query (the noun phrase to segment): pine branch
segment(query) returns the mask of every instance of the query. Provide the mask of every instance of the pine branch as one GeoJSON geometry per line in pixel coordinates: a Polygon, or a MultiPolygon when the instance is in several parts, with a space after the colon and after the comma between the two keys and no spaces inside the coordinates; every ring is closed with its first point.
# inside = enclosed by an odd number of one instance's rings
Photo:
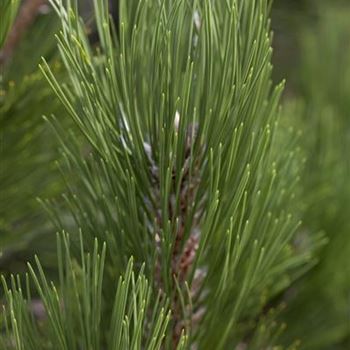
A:
{"type": "MultiPolygon", "coordinates": [[[[160,349],[170,316],[166,302],[156,302],[152,308],[152,321],[145,323],[151,299],[151,289],[142,271],[136,276],[133,271],[133,259],[129,260],[125,274],[119,280],[113,301],[113,308],[110,320],[104,320],[106,304],[103,293],[103,280],[106,249],[105,245],[100,249],[96,240],[92,254],[86,254],[81,250],[81,260],[78,264],[70,254],[70,241],[68,235],[58,235],[58,258],[60,289],[58,290],[45,276],[40,262],[36,258],[36,267],[29,266],[29,272],[23,285],[19,277],[12,277],[10,291],[4,279],[2,280],[8,304],[4,310],[6,316],[4,322],[7,333],[1,336],[2,345],[7,349],[47,349],[52,348],[67,349],[89,349],[97,350],[101,348],[101,336],[107,334],[107,338],[105,346],[109,349],[143,349],[153,350],[160,349]],[[31,284],[34,284],[43,304],[45,312],[45,320],[38,321],[28,307],[31,303],[31,284]]],[[[185,345],[185,338],[182,338],[177,349],[183,349],[185,345]]]]}
{"type": "MultiPolygon", "coordinates": [[[[77,166],[85,173],[85,184],[72,190],[67,202],[76,221],[91,242],[97,233],[115,249],[109,260],[113,269],[123,270],[123,256],[134,255],[137,261],[146,261],[147,274],[153,279],[153,266],[160,266],[160,276],[155,284],[173,299],[173,312],[178,315],[181,303],[182,312],[173,321],[173,339],[178,338],[177,324],[186,324],[185,319],[195,318],[195,314],[186,317],[185,293],[191,294],[192,285],[200,290],[188,304],[202,313],[201,327],[192,336],[200,341],[199,346],[223,348],[232,336],[233,329],[243,315],[259,308],[255,301],[260,292],[288,271],[302,266],[311,259],[309,254],[297,255],[288,248],[299,224],[297,217],[287,212],[286,203],[292,203],[298,177],[291,178],[296,153],[287,139],[283,145],[291,152],[283,154],[277,152],[275,139],[278,134],[277,107],[282,85],[272,90],[269,82],[271,49],[268,33],[267,6],[263,1],[225,4],[174,2],[161,5],[156,2],[120,2],[120,40],[109,26],[106,2],[95,2],[96,19],[101,43],[101,55],[95,58],[80,22],[73,10],[56,1],[54,5],[62,20],[62,31],[58,37],[58,44],[71,81],[69,87],[61,86],[44,62],[41,68],[53,88],[91,146],[91,158],[81,159],[78,143],[64,144],[68,167],[77,166]],[[192,256],[184,283],[177,263],[188,254],[192,256]],[[187,169],[196,182],[193,195],[187,188],[184,193],[187,169]],[[188,129],[199,128],[188,157],[188,129]],[[195,277],[197,271],[203,271],[200,287],[195,277]],[[253,303],[252,310],[244,309],[245,303],[253,303]],[[200,240],[193,235],[200,226],[200,240]],[[225,318],[226,309],[232,310],[225,318]]],[[[291,281],[287,278],[274,292],[283,289],[291,281]]]]}
{"type": "MultiPolygon", "coordinates": [[[[268,15],[270,6],[265,0],[249,1],[120,1],[118,29],[110,23],[107,1],[94,1],[100,46],[96,51],[89,43],[83,22],[78,16],[76,3],[51,0],[61,22],[61,29],[57,36],[58,47],[69,81],[62,82],[44,59],[40,69],[79,130],[68,131],[61,123],[62,114],[49,119],[61,142],[63,160],[61,168],[66,180],[67,193],[63,196],[70,218],[47,201],[47,208],[59,230],[83,233],[84,250],[96,252],[96,240],[105,241],[108,247],[104,261],[106,274],[102,284],[96,284],[105,294],[105,316],[116,307],[113,301],[126,300],[113,295],[114,278],[130,269],[129,257],[133,255],[137,269],[143,265],[153,295],[160,295],[159,303],[164,304],[168,299],[171,316],[162,315],[169,323],[157,337],[157,348],[172,349],[176,348],[223,349],[241,344],[249,330],[240,331],[247,318],[258,318],[269,300],[285,289],[308,268],[314,264],[313,251],[317,243],[312,238],[307,251],[297,251],[294,240],[300,227],[300,214],[298,210],[299,180],[301,161],[294,130],[287,131],[279,125],[279,100],[284,84],[273,87],[271,81],[271,42],[268,15]],[[79,174],[72,180],[71,173],[79,174]]],[[[147,288],[142,283],[133,291],[129,306],[111,312],[118,331],[111,342],[108,334],[100,334],[98,325],[90,323],[92,299],[100,303],[99,294],[93,299],[86,272],[99,264],[97,258],[89,263],[81,259],[81,285],[76,285],[74,274],[68,273],[70,284],[61,276],[60,285],[75,303],[63,308],[71,325],[76,314],[79,336],[62,332],[61,304],[39,268],[37,287],[51,314],[49,330],[43,332],[52,341],[59,341],[63,349],[77,347],[81,337],[85,348],[115,344],[127,348],[140,348],[140,333],[144,334],[146,344],[151,344],[153,337],[141,327],[154,329],[141,302],[149,292],[137,293],[147,288]]],[[[26,335],[17,326],[15,316],[11,325],[19,345],[26,335]]],[[[69,266],[76,254],[59,259],[69,266]]]]}

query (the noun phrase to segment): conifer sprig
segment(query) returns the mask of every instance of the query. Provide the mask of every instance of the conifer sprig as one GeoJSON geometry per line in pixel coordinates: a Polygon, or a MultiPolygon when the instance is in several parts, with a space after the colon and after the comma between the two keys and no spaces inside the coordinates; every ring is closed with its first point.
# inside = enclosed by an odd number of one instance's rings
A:
{"type": "MultiPolygon", "coordinates": [[[[103,289],[103,281],[106,245],[100,249],[96,240],[92,254],[85,254],[82,250],[80,262],[75,261],[70,252],[70,240],[67,234],[57,235],[59,276],[60,285],[59,289],[45,277],[42,266],[37,258],[35,267],[29,265],[29,272],[24,282],[18,277],[12,277],[10,290],[3,278],[3,284],[8,303],[3,312],[5,313],[4,326],[8,333],[1,335],[2,349],[56,349],[65,350],[84,349],[96,350],[105,348],[112,349],[143,349],[153,350],[160,349],[170,317],[170,313],[165,299],[150,307],[151,288],[141,269],[137,276],[133,271],[133,259],[129,260],[124,277],[115,280],[117,286],[110,318],[106,319],[105,303],[103,289]],[[33,284],[41,299],[44,310],[39,323],[35,320],[36,315],[28,312],[32,305],[31,292],[33,284]]],[[[177,349],[183,349],[187,339],[182,338],[177,349]]]]}
{"type": "MultiPolygon", "coordinates": [[[[69,189],[64,196],[71,220],[47,203],[47,207],[58,228],[83,233],[84,250],[92,251],[96,237],[107,244],[105,265],[106,275],[101,286],[106,295],[114,295],[113,281],[128,268],[129,257],[133,255],[137,268],[145,262],[144,269],[154,296],[160,294],[160,301],[168,300],[171,313],[163,344],[165,349],[195,346],[201,349],[224,349],[239,344],[245,333],[240,330],[255,327],[244,320],[258,318],[268,300],[286,288],[297,276],[314,262],[312,251],[315,242],[305,251],[296,250],[293,241],[300,224],[299,214],[296,209],[300,161],[293,131],[281,130],[278,123],[278,106],[283,84],[273,87],[271,81],[271,41],[268,16],[269,4],[265,0],[197,1],[168,1],[146,0],[120,1],[119,22],[116,28],[109,20],[107,1],[94,1],[100,45],[97,49],[90,45],[74,1],[51,0],[52,4],[61,19],[61,29],[57,36],[58,48],[69,79],[69,83],[61,83],[44,60],[41,66],[42,71],[79,130],[70,132],[61,127],[61,115],[50,119],[61,141],[65,163],[61,165],[69,189]],[[189,343],[183,345],[181,335],[185,331],[189,343]]],[[[78,321],[85,321],[91,305],[77,302],[78,321]]],[[[62,323],[58,318],[50,321],[58,339],[71,336],[60,330],[62,323]]],[[[142,307],[133,300],[130,305],[134,319],[141,319],[142,307]]],[[[56,312],[59,306],[49,287],[41,296],[56,301],[56,312]]],[[[112,310],[114,297],[104,298],[106,310],[112,310]]],[[[70,284],[75,292],[90,300],[89,295],[70,284]]],[[[81,259],[83,282],[89,276],[81,259]]],[[[139,335],[140,324],[135,322],[132,329],[139,335]]],[[[123,337],[125,348],[134,348],[123,337]]],[[[101,336],[101,343],[108,342],[108,335],[101,336]]],[[[91,341],[98,343],[98,332],[91,341]]],[[[19,332],[13,322],[14,333],[19,332]]]]}

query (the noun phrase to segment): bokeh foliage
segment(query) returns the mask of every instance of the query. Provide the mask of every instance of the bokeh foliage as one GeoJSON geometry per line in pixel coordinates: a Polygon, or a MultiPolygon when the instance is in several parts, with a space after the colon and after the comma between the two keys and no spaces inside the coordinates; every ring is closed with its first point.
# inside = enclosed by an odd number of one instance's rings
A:
{"type": "MultiPolygon", "coordinates": [[[[1,141],[0,158],[0,181],[1,185],[0,206],[0,268],[2,272],[20,270],[28,258],[37,250],[47,252],[52,238],[52,226],[37,200],[37,197],[56,196],[62,189],[54,162],[58,158],[57,145],[52,133],[42,117],[44,113],[58,112],[60,107],[58,102],[38,68],[39,61],[42,55],[53,64],[53,69],[60,75],[59,63],[56,58],[56,48],[54,36],[58,23],[52,12],[44,15],[38,15],[33,25],[29,26],[23,38],[16,42],[16,46],[5,52],[8,47],[4,46],[2,53],[4,58],[1,63],[0,118],[0,135],[1,141]],[[45,239],[42,245],[42,238],[47,234],[51,235],[49,239],[45,239]]],[[[23,25],[20,20],[15,26],[23,25]]]]}

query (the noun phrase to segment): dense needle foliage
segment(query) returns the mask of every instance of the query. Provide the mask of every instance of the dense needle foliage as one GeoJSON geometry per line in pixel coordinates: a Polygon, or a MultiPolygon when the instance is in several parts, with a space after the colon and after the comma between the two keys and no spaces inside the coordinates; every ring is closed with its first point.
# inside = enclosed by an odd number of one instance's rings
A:
{"type": "MultiPolygon", "coordinates": [[[[23,108],[35,114],[44,113],[46,123],[30,122],[29,153],[46,143],[46,158],[27,159],[21,169],[34,167],[33,187],[45,180],[45,164],[56,158],[64,181],[64,193],[58,198],[56,193],[63,188],[56,180],[45,187],[45,198],[41,201],[59,233],[57,234],[57,277],[51,282],[39,258],[28,265],[28,275],[1,279],[5,298],[1,320],[0,344],[5,349],[265,349],[325,346],[346,339],[349,333],[343,322],[349,309],[346,276],[333,338],[324,333],[324,341],[308,340],[297,327],[309,327],[317,332],[323,325],[313,328],[313,305],[310,295],[316,295],[338,249],[337,237],[331,236],[328,227],[345,214],[350,192],[346,191],[348,163],[338,172],[330,170],[338,162],[345,141],[339,138],[339,150],[334,149],[333,140],[347,125],[346,91],[344,97],[335,96],[327,104],[325,96],[333,95],[318,88],[320,78],[313,54],[317,55],[317,37],[305,35],[305,51],[309,55],[301,58],[306,82],[302,90],[308,103],[293,102],[281,114],[280,99],[284,83],[272,83],[270,0],[119,0],[118,22],[109,17],[108,0],[93,0],[98,42],[92,41],[75,1],[50,0],[51,5],[61,23],[56,36],[59,58],[41,51],[40,75],[37,71],[23,82],[27,98],[23,108]],[[334,175],[344,181],[338,191],[326,188],[334,175]],[[310,317],[310,324],[299,323],[295,313],[310,317]],[[338,120],[330,125],[327,118],[333,114],[338,120]],[[324,231],[329,236],[331,250],[326,244],[324,231]],[[26,84],[35,89],[32,99],[26,84]],[[331,204],[344,206],[344,214],[331,204]],[[308,83],[310,79],[317,85],[315,89],[308,83]],[[37,139],[40,131],[45,141],[37,139]]],[[[25,119],[19,100],[23,100],[18,87],[0,105],[4,122],[12,114],[25,119]]],[[[9,215],[0,228],[6,234],[21,216],[9,215]]],[[[1,25],[2,39],[14,16],[16,1],[9,7],[6,26],[1,25]]],[[[2,175],[9,183],[6,195],[15,201],[14,180],[5,172],[2,175]]],[[[40,218],[23,227],[20,235],[36,226],[47,233],[51,226],[40,227],[40,218]]],[[[10,152],[5,161],[22,172],[10,152]]],[[[4,250],[15,249],[5,240],[4,250]]],[[[327,287],[319,299],[327,299],[327,287]]],[[[338,226],[346,234],[348,226],[338,226]]]]}

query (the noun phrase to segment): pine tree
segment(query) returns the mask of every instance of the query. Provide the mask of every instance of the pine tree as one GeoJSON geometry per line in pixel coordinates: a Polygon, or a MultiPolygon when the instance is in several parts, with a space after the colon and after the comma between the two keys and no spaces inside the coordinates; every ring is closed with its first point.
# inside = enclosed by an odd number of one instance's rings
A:
{"type": "MultiPolygon", "coordinates": [[[[50,282],[38,258],[28,266],[28,275],[2,279],[6,299],[2,319],[4,330],[0,338],[0,345],[6,349],[240,349],[261,349],[282,345],[280,335],[286,325],[275,323],[283,304],[274,309],[276,298],[316,263],[316,253],[323,241],[323,236],[307,233],[308,245],[300,245],[298,238],[305,233],[300,221],[304,214],[300,206],[304,194],[300,176],[304,172],[299,132],[280,123],[279,102],[284,83],[273,86],[271,76],[270,2],[259,0],[244,1],[120,0],[118,24],[110,22],[107,1],[94,0],[95,18],[99,36],[99,45],[91,44],[75,1],[51,0],[61,22],[57,40],[60,57],[67,78],[62,78],[44,58],[40,69],[65,109],[46,117],[58,137],[62,151],[60,165],[67,189],[61,202],[46,201],[45,206],[57,228],[58,281],[50,282]],[[36,294],[40,299],[41,313],[32,307],[36,294]],[[74,126],[67,128],[66,115],[74,121],[74,126]]],[[[293,339],[283,345],[291,350],[297,346],[293,339]]]]}
{"type": "MultiPolygon", "coordinates": [[[[39,251],[39,242],[53,230],[37,201],[36,197],[57,196],[62,190],[58,175],[53,175],[54,161],[58,157],[57,144],[49,127],[43,122],[42,113],[58,113],[62,108],[38,68],[41,56],[46,57],[56,74],[62,75],[56,56],[56,46],[54,35],[58,28],[58,21],[54,13],[40,14],[45,8],[42,1],[27,1],[20,7],[15,22],[14,17],[20,1],[1,1],[1,40],[3,44],[0,48],[0,68],[1,72],[0,83],[0,134],[1,150],[0,181],[1,185],[0,206],[0,273],[22,270],[29,256],[39,251]],[[5,31],[9,32],[5,42],[5,31]],[[11,28],[10,22],[14,22],[11,28]]],[[[46,238],[45,251],[49,251],[46,238]]],[[[55,251],[54,245],[50,250],[55,251]]]]}

